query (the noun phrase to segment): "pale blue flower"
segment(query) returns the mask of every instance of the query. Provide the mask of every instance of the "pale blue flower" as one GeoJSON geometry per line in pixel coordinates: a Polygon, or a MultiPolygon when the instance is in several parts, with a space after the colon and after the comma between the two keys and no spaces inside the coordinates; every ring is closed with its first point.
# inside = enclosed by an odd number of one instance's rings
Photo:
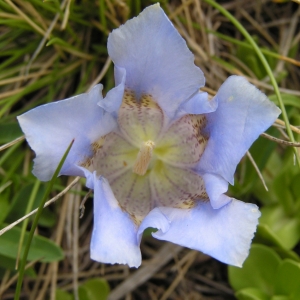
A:
{"type": "Polygon", "coordinates": [[[240,76],[232,76],[227,79],[213,99],[208,101],[207,93],[199,92],[205,81],[202,71],[194,65],[194,59],[186,44],[162,10],[159,5],[153,5],[109,35],[108,42],[108,52],[115,65],[115,76],[116,86],[102,99],[102,85],[97,85],[88,93],[38,107],[18,117],[21,126],[31,147],[36,153],[33,173],[42,181],[49,180],[71,140],[76,140],[61,170],[62,175],[82,176],[87,178],[87,187],[94,189],[94,227],[91,244],[91,258],[104,263],[120,263],[138,267],[141,263],[140,241],[144,229],[149,227],[157,228],[154,237],[204,252],[225,263],[241,266],[247,256],[260,214],[256,205],[241,202],[225,195],[229,183],[233,184],[234,173],[237,165],[256,138],[271,125],[280,113],[279,109],[268,100],[266,96],[240,76]]]}

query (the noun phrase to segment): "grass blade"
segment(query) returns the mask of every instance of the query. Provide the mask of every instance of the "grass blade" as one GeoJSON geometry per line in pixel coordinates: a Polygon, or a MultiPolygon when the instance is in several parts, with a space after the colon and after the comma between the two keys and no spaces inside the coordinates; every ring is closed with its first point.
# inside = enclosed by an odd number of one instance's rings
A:
{"type": "MultiPolygon", "coordinates": [[[[21,234],[19,244],[18,253],[16,261],[16,269],[18,269],[19,264],[19,260],[21,253],[25,236],[26,229],[28,225],[29,219],[26,219],[22,225],[21,234]]],[[[25,214],[28,214],[31,210],[39,188],[41,182],[37,179],[35,182],[34,186],[31,193],[27,206],[25,214]]]]}
{"type": "Polygon", "coordinates": [[[40,205],[39,206],[37,213],[35,217],[30,231],[28,240],[26,245],[25,248],[24,254],[20,264],[19,275],[14,300],[19,300],[20,296],[25,267],[32,239],[40,217],[45,203],[52,189],[54,182],[60,171],[74,142],[74,140],[72,140],[72,141],[68,147],[61,160],[57,168],[48,185],[45,193],[40,205]]]}
{"type": "MultiPolygon", "coordinates": [[[[295,141],[290,125],[288,118],[282,98],[279,89],[278,85],[271,69],[263,53],[254,40],[251,36],[239,21],[229,12],[219,4],[213,0],[203,0],[215,8],[232,22],[235,26],[244,36],[251,45],[255,51],[262,63],[262,64],[266,70],[269,77],[274,88],[275,93],[278,99],[279,105],[281,109],[283,119],[285,123],[286,129],[291,142],[295,142],[295,141]]],[[[300,166],[300,159],[299,154],[297,148],[293,147],[294,151],[299,168],[300,166]]]]}

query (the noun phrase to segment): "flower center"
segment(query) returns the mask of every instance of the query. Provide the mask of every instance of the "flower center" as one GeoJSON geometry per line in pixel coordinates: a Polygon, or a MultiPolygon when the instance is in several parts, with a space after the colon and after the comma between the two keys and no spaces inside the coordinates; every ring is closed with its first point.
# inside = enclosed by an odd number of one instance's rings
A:
{"type": "Polygon", "coordinates": [[[126,91],[118,115],[118,122],[119,128],[118,132],[112,132],[102,137],[91,145],[93,150],[93,157],[86,160],[82,165],[89,170],[105,177],[109,182],[113,192],[121,207],[129,214],[136,224],[140,223],[143,219],[154,207],[163,206],[177,208],[191,208],[199,201],[208,201],[203,180],[193,169],[199,161],[207,143],[208,138],[202,133],[206,123],[206,118],[202,115],[186,115],[172,123],[168,123],[162,110],[156,102],[152,99],[151,95],[143,94],[137,102],[132,91],[126,91]]]}
{"type": "Polygon", "coordinates": [[[149,140],[149,141],[143,143],[141,146],[139,151],[135,162],[133,166],[133,172],[139,175],[145,175],[152,157],[152,154],[155,144],[153,141],[149,140]]]}

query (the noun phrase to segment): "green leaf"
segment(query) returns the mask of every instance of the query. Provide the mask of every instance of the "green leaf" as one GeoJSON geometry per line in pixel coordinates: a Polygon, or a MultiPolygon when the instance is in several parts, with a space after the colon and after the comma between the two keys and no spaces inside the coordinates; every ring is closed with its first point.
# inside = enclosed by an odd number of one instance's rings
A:
{"type": "Polygon", "coordinates": [[[276,235],[273,232],[268,225],[264,224],[259,224],[257,228],[257,231],[255,237],[255,243],[261,243],[266,244],[272,246],[274,245],[280,247],[278,248],[282,248],[282,245],[280,241],[276,235]]]}
{"type": "Polygon", "coordinates": [[[39,225],[41,226],[50,228],[54,226],[57,222],[57,215],[53,212],[50,210],[46,208],[44,208],[44,209],[39,220],[39,225]]]}
{"type": "MultiPolygon", "coordinates": [[[[4,222],[11,223],[18,219],[22,217],[26,214],[26,210],[27,202],[30,197],[33,188],[33,184],[28,184],[23,187],[14,197],[10,206],[10,212],[4,222]]],[[[39,225],[46,227],[51,227],[55,225],[56,221],[56,217],[54,213],[47,208],[44,208],[39,221],[39,225]]],[[[43,196],[45,192],[45,185],[41,185],[38,190],[36,197],[35,197],[32,209],[37,208],[40,204],[42,200],[43,196]]],[[[29,218],[33,220],[33,217],[29,218]]]]}
{"type": "Polygon", "coordinates": [[[281,205],[284,209],[287,214],[292,214],[293,212],[295,203],[294,198],[291,191],[289,187],[290,185],[291,177],[288,171],[290,170],[287,170],[287,172],[284,172],[276,177],[273,182],[272,188],[276,194],[278,200],[281,205]]]}
{"type": "Polygon", "coordinates": [[[247,288],[255,288],[270,296],[273,295],[274,286],[276,271],[281,261],[279,255],[273,250],[268,247],[261,245],[257,244],[253,244],[251,248],[250,253],[244,264],[242,268],[232,267],[234,266],[229,266],[229,280],[231,285],[236,291],[247,288]]]}
{"type": "Polygon", "coordinates": [[[55,296],[55,300],[74,300],[74,296],[71,294],[59,289],[57,289],[56,292],[55,296]]]}
{"type": "Polygon", "coordinates": [[[22,131],[21,131],[20,127],[17,122],[12,122],[14,123],[1,123],[0,126],[0,144],[4,144],[10,142],[15,139],[23,135],[22,131]]]}
{"type": "MultiPolygon", "coordinates": [[[[34,185],[35,184],[31,183],[29,184],[24,186],[16,192],[13,198],[12,198],[10,210],[9,215],[8,215],[6,220],[4,220],[8,223],[11,223],[20,218],[24,216],[26,211],[27,203],[30,197],[34,185]]],[[[39,189],[33,205],[33,208],[39,207],[38,206],[42,199],[43,194],[45,190],[45,188],[43,184],[39,189]]]]}
{"type": "Polygon", "coordinates": [[[299,255],[295,252],[291,250],[287,250],[280,247],[272,247],[276,252],[282,259],[290,259],[297,262],[300,262],[300,259],[299,255]]]}
{"type": "Polygon", "coordinates": [[[291,300],[291,298],[287,296],[281,295],[276,295],[270,298],[272,299],[269,300],[291,300]]]}
{"type": "MultiPolygon", "coordinates": [[[[285,105],[289,105],[294,107],[296,108],[300,108],[300,97],[295,95],[285,94],[281,94],[283,102],[285,105]]],[[[270,100],[272,100],[277,106],[279,103],[276,95],[273,94],[273,95],[268,96],[270,100]]]]}
{"type": "Polygon", "coordinates": [[[300,178],[300,174],[296,174],[295,177],[294,175],[291,181],[291,190],[294,197],[297,203],[299,203],[300,201],[300,184],[299,186],[300,178]]]}
{"type": "Polygon", "coordinates": [[[292,249],[300,240],[300,223],[296,216],[287,216],[286,213],[281,205],[277,205],[273,206],[266,206],[261,209],[262,215],[259,221],[260,223],[260,227],[257,234],[261,234],[262,227],[264,227],[265,233],[268,233],[269,237],[269,241],[274,242],[274,244],[288,250],[292,249]]]}
{"type": "Polygon", "coordinates": [[[268,161],[266,166],[264,166],[264,169],[259,169],[263,171],[263,176],[270,191],[266,191],[261,182],[257,181],[256,182],[252,190],[251,191],[260,202],[265,205],[269,205],[278,203],[277,195],[276,194],[273,189],[273,185],[274,179],[282,169],[282,163],[283,165],[282,159],[277,152],[273,151],[274,152],[270,153],[268,161]]]}
{"type": "MultiPolygon", "coordinates": [[[[8,269],[14,273],[16,273],[15,267],[16,265],[16,260],[12,258],[5,256],[4,256],[0,254],[0,269],[2,268],[6,270],[8,269]]],[[[36,274],[33,268],[31,267],[25,271],[25,273],[26,275],[32,277],[32,278],[36,278],[36,274]]]]}
{"type": "Polygon", "coordinates": [[[240,290],[234,295],[240,300],[269,300],[269,296],[260,290],[256,288],[246,288],[244,289],[240,290]]]}
{"type": "Polygon", "coordinates": [[[9,199],[10,193],[8,189],[6,189],[0,193],[0,208],[1,206],[0,213],[0,224],[4,221],[10,209],[10,204],[9,199]]]}
{"type": "MultiPolygon", "coordinates": [[[[247,40],[243,42],[245,44],[242,44],[238,45],[237,50],[236,56],[249,67],[254,72],[258,79],[260,79],[264,78],[267,74],[267,73],[263,65],[262,65],[259,57],[253,48],[249,48],[250,44],[247,40]]],[[[266,56],[265,56],[272,70],[276,65],[276,61],[277,61],[274,57],[266,56]]],[[[253,40],[258,43],[258,38],[254,35],[253,40]]],[[[268,51],[268,49],[262,48],[259,49],[262,51],[268,51]]]]}
{"type": "Polygon", "coordinates": [[[280,265],[277,274],[276,282],[275,287],[275,293],[279,295],[286,295],[290,297],[287,299],[294,300],[299,300],[300,298],[300,263],[298,263],[292,260],[288,259],[285,259],[280,265]]]}
{"type": "Polygon", "coordinates": [[[106,300],[109,294],[110,290],[110,288],[106,280],[101,278],[95,278],[87,281],[82,285],[78,288],[79,298],[81,300],[106,300]]]}
{"type": "Polygon", "coordinates": [[[143,233],[143,237],[152,236],[152,233],[154,233],[158,231],[158,229],[156,228],[149,227],[145,229],[143,233]]]}
{"type": "MultiPolygon", "coordinates": [[[[63,259],[64,255],[62,249],[53,242],[46,238],[41,236],[35,235],[33,238],[32,244],[29,252],[28,259],[30,261],[41,259],[42,262],[47,262],[58,261],[63,259]]],[[[13,259],[16,259],[21,231],[20,227],[15,227],[0,236],[0,255],[3,255],[13,259]]],[[[25,244],[29,234],[27,232],[25,235],[25,244]]],[[[23,254],[24,248],[22,252],[23,254]]]]}
{"type": "MultiPolygon", "coordinates": [[[[245,198],[244,196],[248,196],[251,192],[252,194],[255,185],[259,185],[264,190],[265,190],[261,181],[258,176],[257,172],[253,166],[250,160],[247,158],[240,164],[238,173],[240,177],[239,180],[236,181],[234,186],[230,187],[235,193],[236,197],[240,197],[245,198]]],[[[253,144],[249,150],[260,171],[264,169],[276,147],[276,143],[274,143],[262,138],[258,138],[253,144]]],[[[276,129],[272,128],[267,132],[274,136],[278,135],[276,129]]]]}

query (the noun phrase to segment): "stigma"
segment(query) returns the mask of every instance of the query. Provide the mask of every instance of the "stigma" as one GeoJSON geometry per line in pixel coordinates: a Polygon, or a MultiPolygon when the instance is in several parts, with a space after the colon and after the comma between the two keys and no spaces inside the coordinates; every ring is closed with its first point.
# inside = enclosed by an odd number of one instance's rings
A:
{"type": "Polygon", "coordinates": [[[154,146],[155,148],[155,144],[153,141],[149,140],[145,142],[141,145],[141,146],[136,159],[133,166],[133,172],[137,174],[142,176],[145,175],[146,172],[149,166],[152,157],[154,146]]]}

